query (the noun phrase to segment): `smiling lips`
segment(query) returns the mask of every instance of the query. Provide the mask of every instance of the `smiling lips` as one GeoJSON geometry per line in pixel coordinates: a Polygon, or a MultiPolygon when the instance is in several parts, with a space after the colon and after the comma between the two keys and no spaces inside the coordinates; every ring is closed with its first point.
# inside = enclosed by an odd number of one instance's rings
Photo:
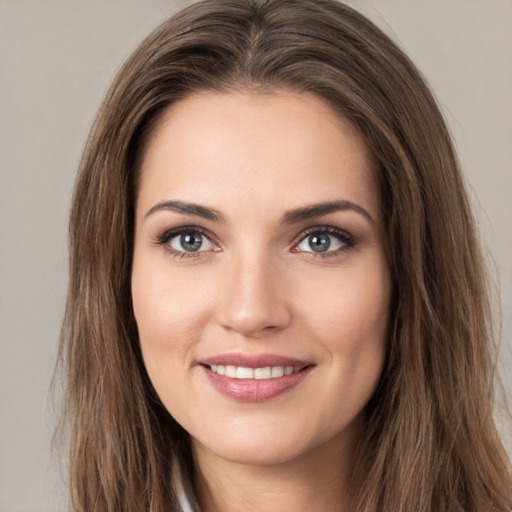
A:
{"type": "Polygon", "coordinates": [[[265,354],[256,356],[237,354],[225,354],[201,360],[200,363],[203,368],[210,383],[220,392],[224,395],[235,400],[245,402],[261,402],[275,397],[296,386],[308,375],[315,365],[313,363],[271,354],[265,354]]]}

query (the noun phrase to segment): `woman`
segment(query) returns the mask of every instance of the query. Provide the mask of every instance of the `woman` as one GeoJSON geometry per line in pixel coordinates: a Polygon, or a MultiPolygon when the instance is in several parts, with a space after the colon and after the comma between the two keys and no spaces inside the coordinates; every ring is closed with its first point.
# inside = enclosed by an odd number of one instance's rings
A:
{"type": "Polygon", "coordinates": [[[494,428],[490,322],[481,257],[466,194],[448,132],[432,95],[407,57],[378,29],[351,8],[331,0],[208,0],[192,5],[160,26],[130,57],[113,84],[93,126],[77,180],[71,218],[71,276],[62,350],[69,381],[65,410],[71,433],[71,492],[75,510],[178,510],[185,505],[204,512],[223,510],[506,511],[512,507],[510,466],[494,428]]]}

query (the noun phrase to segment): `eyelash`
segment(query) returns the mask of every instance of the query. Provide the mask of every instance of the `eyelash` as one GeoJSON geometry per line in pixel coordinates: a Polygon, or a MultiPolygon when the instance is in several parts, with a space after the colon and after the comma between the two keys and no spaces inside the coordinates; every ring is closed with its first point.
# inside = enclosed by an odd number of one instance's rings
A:
{"type": "Polygon", "coordinates": [[[350,250],[356,246],[356,238],[344,230],[331,225],[324,225],[322,226],[316,226],[309,228],[302,232],[294,243],[292,248],[292,252],[305,252],[309,257],[318,258],[327,258],[337,256],[350,250]],[[324,235],[326,234],[332,236],[342,243],[341,247],[335,250],[323,252],[305,251],[296,250],[297,246],[306,240],[312,235],[324,235]]]}
{"type": "MultiPolygon", "coordinates": [[[[356,238],[344,230],[331,225],[323,225],[309,228],[299,234],[293,243],[291,252],[298,253],[305,253],[308,257],[319,258],[326,258],[336,256],[354,248],[357,242],[356,238]],[[302,251],[296,248],[310,236],[315,235],[329,235],[337,239],[342,244],[340,248],[334,250],[322,252],[308,251],[302,251]]],[[[188,258],[195,259],[205,255],[203,253],[212,251],[179,251],[172,248],[169,243],[173,239],[178,236],[185,234],[198,234],[205,238],[215,246],[219,245],[208,231],[198,226],[192,225],[189,225],[167,230],[161,234],[156,236],[154,240],[155,245],[163,247],[172,257],[183,259],[188,258]]]]}
{"type": "Polygon", "coordinates": [[[206,230],[194,225],[188,225],[170,229],[155,237],[155,244],[162,247],[172,256],[180,259],[189,258],[194,259],[202,256],[205,251],[190,252],[184,251],[179,251],[172,248],[169,243],[175,237],[186,234],[198,234],[210,241],[214,245],[218,245],[214,240],[216,239],[206,230]]]}

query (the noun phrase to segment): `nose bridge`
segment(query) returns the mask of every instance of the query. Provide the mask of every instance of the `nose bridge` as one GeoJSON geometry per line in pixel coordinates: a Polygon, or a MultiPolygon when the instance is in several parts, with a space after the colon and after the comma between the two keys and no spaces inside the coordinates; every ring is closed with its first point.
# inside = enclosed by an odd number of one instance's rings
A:
{"type": "Polygon", "coordinates": [[[278,264],[269,252],[260,247],[256,248],[246,245],[233,253],[228,264],[228,275],[223,292],[222,310],[220,316],[222,325],[227,328],[236,331],[245,336],[257,337],[265,333],[283,328],[290,321],[290,312],[282,291],[282,284],[278,264]]]}

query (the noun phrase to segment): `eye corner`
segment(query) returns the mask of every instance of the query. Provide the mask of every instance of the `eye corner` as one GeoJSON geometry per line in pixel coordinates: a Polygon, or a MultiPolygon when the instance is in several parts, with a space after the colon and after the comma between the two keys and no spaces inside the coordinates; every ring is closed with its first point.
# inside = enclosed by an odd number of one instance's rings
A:
{"type": "MultiPolygon", "coordinates": [[[[322,226],[314,226],[307,229],[299,235],[291,248],[290,252],[295,254],[300,253],[309,257],[322,258],[337,256],[345,253],[354,247],[357,243],[356,238],[345,230],[331,225],[324,225],[322,226]],[[307,243],[312,237],[327,238],[326,248],[322,250],[316,250],[310,244],[309,248],[300,247],[307,243]]],[[[317,248],[322,249],[322,245],[318,243],[317,248]]]]}
{"type": "Polygon", "coordinates": [[[181,260],[186,259],[196,259],[201,257],[205,257],[208,253],[217,253],[222,251],[222,248],[214,236],[204,229],[198,226],[188,225],[165,229],[153,237],[153,244],[158,247],[162,248],[166,253],[181,260]],[[187,237],[191,239],[188,242],[187,237]]]}

